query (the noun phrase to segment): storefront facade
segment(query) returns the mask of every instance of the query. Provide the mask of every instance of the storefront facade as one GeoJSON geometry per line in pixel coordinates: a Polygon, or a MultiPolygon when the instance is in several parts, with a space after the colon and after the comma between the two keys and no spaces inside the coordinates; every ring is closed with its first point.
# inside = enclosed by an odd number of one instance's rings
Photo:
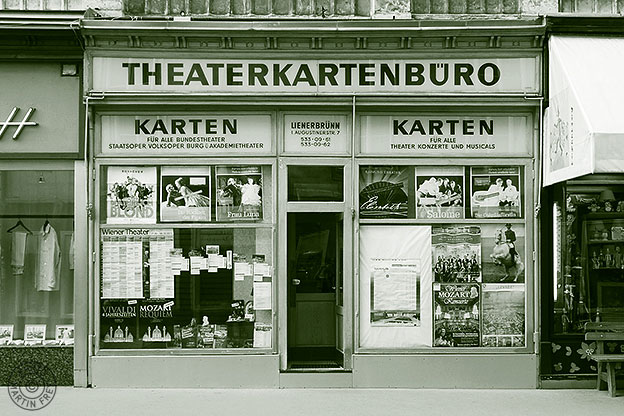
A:
{"type": "MultiPolygon", "coordinates": [[[[612,33],[614,20],[594,18],[552,19],[549,43],[549,101],[544,136],[544,166],[543,257],[554,261],[544,261],[542,287],[542,343],[541,372],[544,386],[595,387],[597,367],[590,355],[598,352],[597,343],[585,340],[585,325],[589,322],[621,322],[624,316],[622,252],[624,209],[622,182],[624,169],[624,160],[620,144],[624,127],[619,116],[621,91],[616,68],[624,50],[621,38],[612,33]],[[581,29],[593,24],[601,35],[586,36],[581,29]]],[[[604,353],[620,353],[623,347],[619,342],[608,342],[604,353]]]]}
{"type": "Polygon", "coordinates": [[[89,266],[88,383],[94,386],[271,387],[318,386],[355,387],[536,387],[538,381],[536,275],[537,226],[534,214],[538,188],[543,25],[538,18],[507,27],[441,28],[424,33],[416,24],[384,22],[333,22],[330,27],[308,22],[259,23],[251,30],[241,23],[83,21],[81,30],[86,40],[85,79],[89,123],[88,198],[95,211],[89,225],[89,251],[95,253],[89,266]]]}
{"type": "Polygon", "coordinates": [[[2,90],[0,136],[0,361],[0,385],[32,385],[34,375],[39,374],[42,382],[58,385],[86,384],[86,339],[75,340],[74,334],[77,328],[86,334],[86,317],[75,319],[74,310],[81,310],[80,291],[86,275],[86,250],[82,250],[87,239],[85,210],[76,208],[85,206],[84,191],[84,156],[81,141],[82,51],[68,24],[79,16],[69,13],[34,23],[18,13],[4,13],[1,33],[5,41],[0,51],[0,86],[2,90]],[[33,372],[43,367],[49,370],[38,373],[33,372]]]}

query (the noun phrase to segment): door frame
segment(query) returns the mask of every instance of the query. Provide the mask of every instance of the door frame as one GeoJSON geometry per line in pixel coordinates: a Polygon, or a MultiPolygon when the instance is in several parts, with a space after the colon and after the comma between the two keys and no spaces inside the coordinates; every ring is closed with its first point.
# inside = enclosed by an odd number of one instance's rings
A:
{"type": "Polygon", "coordinates": [[[343,322],[342,337],[343,341],[344,359],[343,366],[344,370],[351,370],[352,366],[353,340],[353,246],[353,186],[353,165],[350,157],[323,158],[297,157],[283,157],[278,159],[278,254],[277,270],[278,282],[278,349],[280,356],[280,371],[288,370],[288,293],[287,224],[287,213],[303,212],[320,213],[326,212],[343,213],[343,304],[342,308],[343,322]],[[290,165],[319,166],[340,166],[344,167],[343,180],[343,193],[344,197],[342,202],[288,202],[288,169],[290,165]]]}

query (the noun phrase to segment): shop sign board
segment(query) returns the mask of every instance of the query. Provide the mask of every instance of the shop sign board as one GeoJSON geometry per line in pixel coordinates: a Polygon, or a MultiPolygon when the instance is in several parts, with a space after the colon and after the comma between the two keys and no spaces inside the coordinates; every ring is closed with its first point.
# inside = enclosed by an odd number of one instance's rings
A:
{"type": "Polygon", "coordinates": [[[272,129],[271,116],[267,114],[249,115],[234,114],[230,115],[198,114],[194,115],[148,115],[128,116],[106,115],[102,116],[102,154],[111,155],[173,156],[181,155],[198,156],[262,155],[270,154],[273,150],[272,145],[272,129]]]}
{"type": "Polygon", "coordinates": [[[291,60],[287,59],[265,60],[222,59],[218,60],[179,58],[155,58],[93,57],[93,90],[107,92],[142,92],[255,94],[259,93],[366,94],[376,93],[391,94],[437,94],[538,93],[540,89],[538,57],[527,57],[447,59],[389,59],[335,60],[291,60]]]}
{"type": "Polygon", "coordinates": [[[288,153],[309,155],[342,154],[348,153],[348,144],[350,140],[349,134],[350,130],[348,125],[347,116],[343,115],[285,115],[284,120],[284,151],[288,153]]]}
{"type": "Polygon", "coordinates": [[[531,117],[527,115],[505,116],[495,116],[473,115],[468,116],[448,115],[366,115],[360,117],[360,153],[365,155],[392,156],[473,157],[526,157],[532,154],[532,134],[531,117]]]}
{"type": "Polygon", "coordinates": [[[80,77],[60,77],[60,63],[38,63],[6,62],[0,65],[0,89],[2,96],[0,103],[0,157],[40,157],[44,154],[46,158],[63,157],[78,157],[80,153],[79,139],[80,95],[80,77]]]}

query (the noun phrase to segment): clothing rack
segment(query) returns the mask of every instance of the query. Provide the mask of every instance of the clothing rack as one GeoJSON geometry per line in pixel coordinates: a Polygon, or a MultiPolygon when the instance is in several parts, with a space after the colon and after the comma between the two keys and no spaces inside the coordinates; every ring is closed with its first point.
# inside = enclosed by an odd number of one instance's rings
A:
{"type": "Polygon", "coordinates": [[[74,214],[68,214],[46,215],[21,215],[18,214],[14,215],[0,215],[0,218],[6,218],[29,219],[46,219],[44,218],[51,219],[70,218],[74,218],[74,214]]]}

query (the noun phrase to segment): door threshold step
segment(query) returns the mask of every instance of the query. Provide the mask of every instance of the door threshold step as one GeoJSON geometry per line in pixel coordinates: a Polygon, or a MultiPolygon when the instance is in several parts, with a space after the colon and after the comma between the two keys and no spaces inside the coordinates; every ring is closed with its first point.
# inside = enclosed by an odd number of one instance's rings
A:
{"type": "Polygon", "coordinates": [[[351,373],[351,370],[346,370],[342,368],[323,368],[307,367],[305,368],[289,368],[280,372],[285,373],[351,373]]]}

